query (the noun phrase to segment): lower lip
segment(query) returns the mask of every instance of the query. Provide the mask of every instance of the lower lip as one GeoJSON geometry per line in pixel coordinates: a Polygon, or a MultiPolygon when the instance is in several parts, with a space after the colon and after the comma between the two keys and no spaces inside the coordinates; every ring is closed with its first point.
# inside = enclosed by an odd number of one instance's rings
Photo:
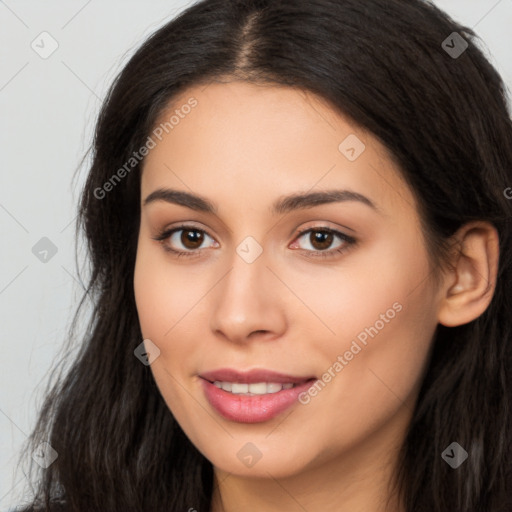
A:
{"type": "Polygon", "coordinates": [[[246,396],[225,391],[205,379],[201,379],[203,387],[207,400],[216,411],[225,418],[232,421],[243,423],[257,423],[267,421],[275,417],[296,403],[300,394],[308,390],[314,383],[315,379],[309,380],[301,384],[289,389],[284,389],[278,392],[261,395],[246,396]]]}

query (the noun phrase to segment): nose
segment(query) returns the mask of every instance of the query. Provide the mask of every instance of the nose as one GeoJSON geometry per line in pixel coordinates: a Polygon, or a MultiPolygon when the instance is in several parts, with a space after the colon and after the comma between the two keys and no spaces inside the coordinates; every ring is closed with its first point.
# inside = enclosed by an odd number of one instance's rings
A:
{"type": "Polygon", "coordinates": [[[215,288],[211,298],[213,305],[210,321],[210,327],[215,336],[223,338],[237,344],[246,343],[257,338],[269,340],[281,337],[287,326],[285,307],[284,305],[286,288],[267,265],[270,265],[264,252],[254,261],[249,263],[237,254],[233,256],[231,269],[224,276],[215,288]]]}

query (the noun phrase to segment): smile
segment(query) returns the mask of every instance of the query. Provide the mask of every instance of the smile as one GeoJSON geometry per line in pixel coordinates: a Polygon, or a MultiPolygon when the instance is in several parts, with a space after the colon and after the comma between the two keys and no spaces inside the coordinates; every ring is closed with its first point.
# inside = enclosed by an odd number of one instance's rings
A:
{"type": "Polygon", "coordinates": [[[213,384],[220,389],[235,394],[247,396],[262,395],[276,393],[285,389],[291,389],[297,385],[293,383],[271,383],[264,382],[247,384],[249,383],[242,383],[222,381],[214,381],[213,384]]]}

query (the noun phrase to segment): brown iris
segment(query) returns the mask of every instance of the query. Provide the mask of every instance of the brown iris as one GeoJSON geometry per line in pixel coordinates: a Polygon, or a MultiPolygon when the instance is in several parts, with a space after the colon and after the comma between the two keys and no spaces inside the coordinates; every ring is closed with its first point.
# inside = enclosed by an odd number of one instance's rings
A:
{"type": "Polygon", "coordinates": [[[325,249],[329,248],[332,243],[333,239],[333,234],[327,231],[312,231],[310,234],[310,239],[312,246],[319,250],[325,249]]]}
{"type": "Polygon", "coordinates": [[[191,250],[196,249],[203,243],[204,235],[201,231],[197,230],[183,229],[180,239],[184,246],[191,250]],[[187,245],[190,243],[192,246],[187,245]]]}

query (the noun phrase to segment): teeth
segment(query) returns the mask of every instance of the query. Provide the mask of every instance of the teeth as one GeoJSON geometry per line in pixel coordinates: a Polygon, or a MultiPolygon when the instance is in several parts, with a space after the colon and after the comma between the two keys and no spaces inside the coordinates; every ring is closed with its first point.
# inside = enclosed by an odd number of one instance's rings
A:
{"type": "Polygon", "coordinates": [[[222,387],[223,390],[231,392],[232,390],[232,383],[228,382],[224,382],[220,387],[222,387]]]}
{"type": "Polygon", "coordinates": [[[282,384],[274,383],[268,383],[267,386],[267,392],[270,393],[274,393],[279,391],[283,389],[283,388],[282,384]]]}
{"type": "Polygon", "coordinates": [[[219,381],[215,381],[214,385],[219,388],[234,394],[240,394],[249,396],[256,395],[270,394],[278,392],[284,389],[290,389],[296,385],[292,383],[281,384],[279,383],[265,383],[265,382],[246,384],[248,383],[240,383],[219,381]]]}
{"type": "Polygon", "coordinates": [[[232,383],[232,386],[231,393],[236,394],[244,393],[248,393],[249,391],[249,384],[236,383],[232,383]]]}

